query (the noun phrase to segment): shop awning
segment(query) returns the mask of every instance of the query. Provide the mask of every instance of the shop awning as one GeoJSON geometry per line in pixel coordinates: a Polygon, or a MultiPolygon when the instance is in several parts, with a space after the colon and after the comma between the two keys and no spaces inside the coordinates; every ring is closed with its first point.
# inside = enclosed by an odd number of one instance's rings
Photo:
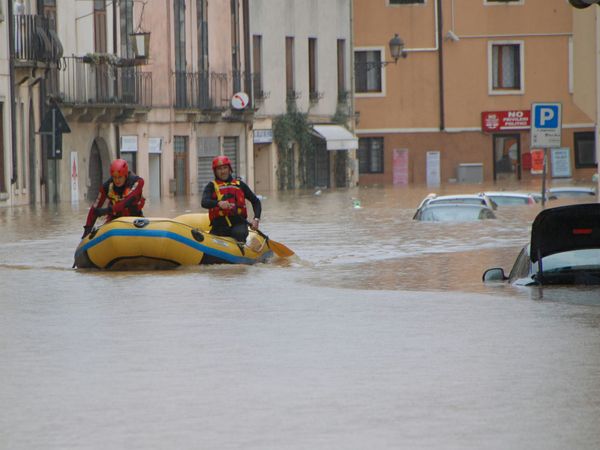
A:
{"type": "Polygon", "coordinates": [[[316,135],[326,141],[326,146],[327,150],[352,150],[358,148],[358,138],[344,127],[337,125],[314,125],[313,129],[316,135]]]}

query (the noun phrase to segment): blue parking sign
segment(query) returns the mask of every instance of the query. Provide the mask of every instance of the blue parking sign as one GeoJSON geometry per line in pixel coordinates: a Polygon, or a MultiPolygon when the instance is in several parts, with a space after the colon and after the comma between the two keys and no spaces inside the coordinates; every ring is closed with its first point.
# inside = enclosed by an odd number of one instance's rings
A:
{"type": "Polygon", "coordinates": [[[533,114],[535,126],[538,128],[557,128],[559,123],[560,114],[559,113],[559,106],[554,104],[536,104],[534,108],[533,114]]]}
{"type": "Polygon", "coordinates": [[[532,119],[531,130],[531,148],[561,148],[561,143],[562,122],[561,115],[561,103],[533,103],[531,110],[532,119]]]}

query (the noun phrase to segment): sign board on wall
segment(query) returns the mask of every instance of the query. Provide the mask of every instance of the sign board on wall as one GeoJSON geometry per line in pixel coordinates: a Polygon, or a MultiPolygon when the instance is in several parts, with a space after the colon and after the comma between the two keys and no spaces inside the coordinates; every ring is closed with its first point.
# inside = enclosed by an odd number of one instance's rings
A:
{"type": "Polygon", "coordinates": [[[72,151],[70,155],[71,169],[71,203],[79,203],[78,174],[78,153],[72,151]]]}
{"type": "Polygon", "coordinates": [[[408,185],[408,149],[393,149],[393,185],[408,185]]]}
{"type": "Polygon", "coordinates": [[[123,152],[137,152],[138,150],[138,138],[136,135],[128,136],[124,136],[126,135],[122,136],[121,137],[121,149],[119,149],[123,152]]]}
{"type": "Polygon", "coordinates": [[[273,141],[273,133],[272,129],[256,129],[254,130],[253,131],[253,143],[256,144],[265,144],[272,143],[273,141]]]}
{"type": "Polygon", "coordinates": [[[531,125],[530,114],[530,110],[511,110],[507,111],[486,111],[482,112],[482,130],[485,132],[492,132],[512,130],[518,130],[529,129],[531,125]]]}
{"type": "Polygon", "coordinates": [[[153,154],[158,154],[162,153],[162,138],[154,137],[152,137],[148,139],[148,153],[153,154]]]}
{"type": "Polygon", "coordinates": [[[441,178],[440,173],[440,151],[427,151],[426,162],[426,175],[427,185],[440,185],[441,178]]]}
{"type": "Polygon", "coordinates": [[[533,149],[530,151],[531,157],[531,174],[543,174],[544,160],[545,154],[543,149],[533,149]]]}
{"type": "Polygon", "coordinates": [[[570,148],[552,148],[551,151],[551,162],[552,178],[570,178],[572,175],[572,171],[570,155],[570,148]]]}

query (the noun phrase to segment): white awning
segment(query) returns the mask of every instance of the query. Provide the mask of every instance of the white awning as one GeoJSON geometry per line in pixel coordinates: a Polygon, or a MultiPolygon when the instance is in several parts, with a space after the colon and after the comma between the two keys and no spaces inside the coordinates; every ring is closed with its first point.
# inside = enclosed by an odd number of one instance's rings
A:
{"type": "Polygon", "coordinates": [[[327,150],[353,150],[358,148],[358,138],[344,127],[337,125],[314,125],[313,129],[316,135],[326,141],[326,146],[327,150]]]}

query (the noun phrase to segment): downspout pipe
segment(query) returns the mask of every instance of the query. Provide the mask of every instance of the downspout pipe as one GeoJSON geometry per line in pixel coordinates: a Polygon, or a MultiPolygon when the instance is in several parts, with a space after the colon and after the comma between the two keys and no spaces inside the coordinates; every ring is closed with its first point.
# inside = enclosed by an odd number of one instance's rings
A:
{"type": "MultiPolygon", "coordinates": [[[[113,18],[112,23],[113,45],[113,54],[116,55],[118,54],[117,36],[117,32],[118,28],[117,26],[118,8],[118,2],[113,0],[113,18]]],[[[115,123],[115,133],[116,157],[119,158],[121,157],[120,150],[120,128],[118,123],[115,123]]]]}
{"type": "Polygon", "coordinates": [[[442,35],[443,27],[442,0],[437,0],[437,8],[438,12],[437,23],[437,36],[438,58],[439,93],[439,119],[440,123],[439,127],[441,132],[445,130],[445,103],[444,80],[443,38],[442,35]]]}
{"type": "Polygon", "coordinates": [[[7,13],[9,40],[9,74],[10,94],[11,136],[11,150],[12,158],[11,165],[12,169],[11,178],[11,185],[17,183],[17,152],[16,129],[16,116],[15,93],[15,67],[14,62],[15,56],[14,52],[15,44],[13,5],[13,1],[7,1],[7,13]]]}

